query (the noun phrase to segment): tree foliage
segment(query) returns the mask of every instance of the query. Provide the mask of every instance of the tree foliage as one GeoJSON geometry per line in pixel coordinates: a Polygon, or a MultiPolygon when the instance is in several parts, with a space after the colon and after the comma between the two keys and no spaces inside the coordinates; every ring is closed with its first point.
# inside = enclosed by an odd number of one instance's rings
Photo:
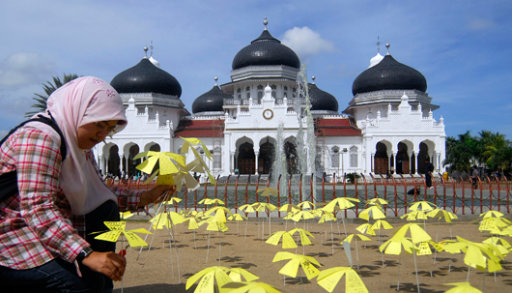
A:
{"type": "Polygon", "coordinates": [[[476,165],[489,171],[510,172],[512,165],[512,142],[506,139],[504,135],[497,132],[487,131],[481,131],[478,136],[471,136],[469,131],[463,134],[459,134],[457,138],[453,137],[448,137],[446,141],[446,159],[444,164],[449,166],[450,171],[458,171],[469,172],[472,165],[476,165]]]}
{"type": "Polygon", "coordinates": [[[53,76],[51,81],[46,81],[43,85],[44,94],[34,93],[33,99],[34,103],[31,106],[34,110],[26,112],[24,116],[28,118],[33,116],[33,115],[43,111],[46,109],[46,105],[48,98],[53,92],[66,83],[70,81],[79,77],[77,74],[63,74],[62,79],[57,76],[53,76]]]}

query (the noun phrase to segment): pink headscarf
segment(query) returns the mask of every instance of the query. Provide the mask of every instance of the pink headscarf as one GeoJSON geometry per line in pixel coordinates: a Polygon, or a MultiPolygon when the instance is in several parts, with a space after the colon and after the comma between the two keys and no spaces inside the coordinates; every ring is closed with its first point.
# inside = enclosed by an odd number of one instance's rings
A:
{"type": "Polygon", "coordinates": [[[98,176],[93,164],[87,160],[84,150],[78,147],[77,132],[80,126],[93,122],[120,120],[121,122],[115,131],[120,131],[127,123],[121,98],[114,88],[104,81],[96,77],[86,76],[70,81],[50,95],[47,102],[47,108],[58,124],[66,140],[67,154],[62,166],[62,172],[60,178],[60,185],[70,205],[74,215],[85,215],[109,199],[116,201],[116,197],[98,176]]]}

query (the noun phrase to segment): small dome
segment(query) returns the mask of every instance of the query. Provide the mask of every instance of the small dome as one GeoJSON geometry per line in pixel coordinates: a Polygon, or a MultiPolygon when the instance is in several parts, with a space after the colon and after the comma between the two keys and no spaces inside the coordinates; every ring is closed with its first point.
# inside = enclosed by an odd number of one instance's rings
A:
{"type": "Polygon", "coordinates": [[[338,102],[334,96],[320,89],[313,83],[308,83],[308,91],[310,98],[311,110],[322,110],[338,112],[338,102]]]}
{"type": "Polygon", "coordinates": [[[370,63],[369,68],[374,66],[378,64],[378,63],[385,57],[383,56],[378,52],[375,56],[370,59],[370,63]]]}
{"type": "Polygon", "coordinates": [[[143,58],[138,64],[118,74],[112,79],[111,84],[119,93],[144,93],[151,92],[180,97],[182,92],[181,86],[177,80],[172,75],[156,66],[147,58],[143,58]]]}
{"type": "Polygon", "coordinates": [[[251,44],[245,47],[237,53],[232,63],[232,69],[234,70],[248,66],[259,65],[284,65],[299,69],[300,67],[300,60],[294,51],[285,45],[281,44],[280,40],[275,38],[265,29],[258,38],[252,41],[251,44]]]}
{"type": "Polygon", "coordinates": [[[393,89],[402,90],[416,90],[426,92],[427,86],[426,79],[420,72],[413,68],[398,62],[390,55],[386,55],[380,62],[364,71],[357,77],[353,83],[352,91],[354,96],[355,94],[383,90],[389,90],[393,89]]]}
{"type": "Polygon", "coordinates": [[[216,85],[211,89],[211,90],[203,94],[194,100],[192,107],[192,111],[194,114],[202,112],[214,112],[223,111],[223,105],[224,99],[228,98],[232,98],[232,96],[228,94],[223,93],[221,89],[216,85]]]}

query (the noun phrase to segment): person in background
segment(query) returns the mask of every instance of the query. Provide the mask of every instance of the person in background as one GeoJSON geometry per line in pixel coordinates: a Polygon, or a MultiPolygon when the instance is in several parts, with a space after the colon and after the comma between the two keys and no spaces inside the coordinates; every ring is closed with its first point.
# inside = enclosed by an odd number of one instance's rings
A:
{"type": "Polygon", "coordinates": [[[471,175],[472,185],[474,189],[478,189],[478,183],[479,173],[476,165],[473,165],[471,169],[472,169],[471,175]]]}
{"type": "Polygon", "coordinates": [[[0,202],[0,280],[2,291],[11,292],[112,292],[113,281],[121,280],[125,270],[126,260],[123,255],[115,253],[115,243],[96,240],[90,233],[107,230],[102,221],[119,219],[119,210],[133,210],[158,201],[169,186],[159,186],[143,193],[121,189],[111,190],[100,178],[91,148],[125,127],[127,123],[121,97],[109,84],[99,78],[88,76],[75,79],[58,89],[48,98],[46,111],[42,115],[55,121],[62,135],[48,125],[40,122],[29,122],[12,133],[0,147],[0,174],[16,171],[18,191],[0,202]],[[61,144],[65,144],[67,156],[62,157],[61,144]]]}
{"type": "Polygon", "coordinates": [[[432,180],[434,168],[433,164],[432,164],[428,158],[426,158],[425,161],[425,181],[427,188],[431,189],[432,187],[432,180]]]}

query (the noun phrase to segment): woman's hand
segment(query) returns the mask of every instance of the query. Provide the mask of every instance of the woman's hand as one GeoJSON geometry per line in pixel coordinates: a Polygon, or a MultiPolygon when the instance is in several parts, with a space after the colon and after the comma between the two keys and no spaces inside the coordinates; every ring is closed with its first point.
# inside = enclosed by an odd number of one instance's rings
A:
{"type": "Polygon", "coordinates": [[[138,205],[138,207],[142,207],[147,205],[151,203],[157,203],[162,201],[164,197],[164,195],[163,197],[164,192],[174,192],[175,188],[175,186],[163,185],[157,185],[157,186],[148,191],[142,193],[140,201],[138,205]]]}
{"type": "Polygon", "coordinates": [[[113,252],[100,252],[94,251],[82,260],[82,264],[88,267],[92,270],[103,274],[108,277],[114,281],[120,281],[125,271],[126,264],[126,260],[124,256],[117,254],[113,252]]]}

